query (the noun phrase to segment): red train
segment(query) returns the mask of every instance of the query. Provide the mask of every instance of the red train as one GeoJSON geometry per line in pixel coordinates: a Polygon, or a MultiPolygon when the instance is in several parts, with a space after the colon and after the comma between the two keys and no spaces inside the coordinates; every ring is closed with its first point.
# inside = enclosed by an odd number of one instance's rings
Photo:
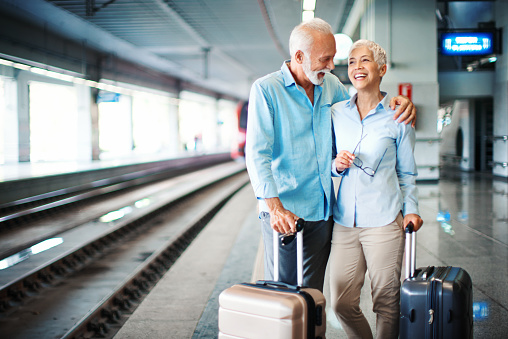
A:
{"type": "Polygon", "coordinates": [[[245,153],[246,131],[247,127],[248,105],[248,101],[244,102],[240,102],[237,109],[238,124],[238,128],[237,141],[231,153],[231,158],[236,159],[245,158],[245,153]]]}

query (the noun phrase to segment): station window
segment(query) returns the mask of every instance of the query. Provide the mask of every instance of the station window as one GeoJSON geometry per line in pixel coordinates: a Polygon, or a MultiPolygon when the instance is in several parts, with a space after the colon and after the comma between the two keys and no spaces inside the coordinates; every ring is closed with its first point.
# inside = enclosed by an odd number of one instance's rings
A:
{"type": "Polygon", "coordinates": [[[229,151],[237,146],[238,136],[238,118],[236,112],[238,104],[239,103],[228,100],[219,100],[218,104],[219,110],[218,122],[219,134],[219,138],[218,151],[229,151]]]}
{"type": "Polygon", "coordinates": [[[132,100],[131,96],[125,95],[109,95],[109,93],[99,94],[98,108],[99,114],[98,124],[99,126],[99,147],[101,152],[100,159],[112,159],[130,156],[133,150],[132,127],[132,100]]]}
{"type": "Polygon", "coordinates": [[[110,92],[100,92],[98,98],[99,120],[99,145],[101,152],[100,159],[107,159],[144,156],[169,157],[175,156],[177,152],[177,101],[167,95],[150,93],[140,90],[130,91],[128,95],[110,92]]]}
{"type": "Polygon", "coordinates": [[[5,135],[4,131],[5,129],[5,121],[6,112],[4,82],[1,76],[0,78],[0,164],[4,164],[5,162],[5,141],[4,143],[5,135]]]}
{"type": "Polygon", "coordinates": [[[177,104],[176,100],[168,96],[155,94],[144,92],[135,92],[133,95],[133,133],[134,151],[136,155],[155,154],[169,156],[175,156],[178,150],[177,145],[177,104]]]}
{"type": "Polygon", "coordinates": [[[185,151],[198,152],[204,152],[213,149],[216,142],[216,132],[214,127],[216,124],[216,107],[215,109],[216,100],[210,97],[194,93],[183,91],[180,96],[181,98],[179,106],[179,131],[181,146],[185,151]]]}
{"type": "Polygon", "coordinates": [[[230,151],[232,140],[236,134],[236,122],[235,113],[237,104],[227,100],[218,100],[215,98],[199,94],[185,91],[181,93],[181,98],[179,108],[179,130],[181,146],[182,149],[190,152],[213,152],[230,151]]]}
{"type": "Polygon", "coordinates": [[[31,162],[53,161],[75,161],[78,157],[78,117],[76,91],[73,86],[60,85],[31,81],[29,85],[30,151],[30,158],[31,162]]]}

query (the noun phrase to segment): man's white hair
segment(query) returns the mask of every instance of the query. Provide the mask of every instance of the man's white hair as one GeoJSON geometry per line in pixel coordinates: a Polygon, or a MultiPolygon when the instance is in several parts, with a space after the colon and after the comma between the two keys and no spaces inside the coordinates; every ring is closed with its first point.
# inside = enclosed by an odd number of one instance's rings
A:
{"type": "Polygon", "coordinates": [[[348,55],[351,55],[352,51],[356,49],[361,47],[365,47],[369,49],[373,54],[374,59],[380,68],[387,63],[387,58],[386,51],[378,44],[374,42],[369,40],[361,39],[362,40],[357,40],[351,47],[348,55]]]}
{"type": "Polygon", "coordinates": [[[303,22],[294,28],[290,35],[289,44],[290,53],[292,58],[298,50],[303,51],[308,57],[310,54],[311,47],[314,41],[313,37],[312,32],[315,31],[327,34],[333,34],[331,25],[325,21],[319,18],[313,18],[313,19],[303,22]]]}

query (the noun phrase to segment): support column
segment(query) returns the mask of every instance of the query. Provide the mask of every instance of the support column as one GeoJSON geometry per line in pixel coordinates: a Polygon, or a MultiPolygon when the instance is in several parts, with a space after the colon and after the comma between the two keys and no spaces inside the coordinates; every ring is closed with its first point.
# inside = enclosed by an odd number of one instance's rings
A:
{"type": "Polygon", "coordinates": [[[502,43],[503,49],[503,54],[497,55],[494,94],[494,111],[493,132],[494,136],[493,155],[493,174],[497,177],[508,179],[508,142],[502,138],[508,135],[508,56],[507,52],[508,42],[508,19],[505,14],[508,10],[508,4],[504,1],[496,1],[494,4],[495,8],[496,22],[496,26],[503,29],[503,39],[502,43]]]}
{"type": "Polygon", "coordinates": [[[97,101],[98,89],[90,87],[90,107],[91,129],[91,142],[92,156],[92,160],[100,160],[99,134],[99,114],[97,101]]]}
{"type": "Polygon", "coordinates": [[[170,156],[176,156],[182,151],[181,146],[179,134],[179,118],[178,114],[179,110],[179,104],[180,92],[178,92],[177,97],[172,100],[168,111],[169,134],[168,139],[168,152],[170,156]]]}
{"type": "Polygon", "coordinates": [[[18,142],[19,162],[30,162],[30,128],[29,105],[29,92],[27,76],[24,71],[15,70],[15,78],[17,81],[18,105],[18,142]]]}
{"type": "Polygon", "coordinates": [[[78,113],[77,122],[78,126],[77,130],[78,136],[76,139],[77,145],[77,161],[82,162],[88,162],[94,159],[93,156],[92,127],[92,121],[90,113],[91,111],[91,106],[96,105],[91,97],[91,92],[88,86],[81,85],[74,85],[77,93],[76,97],[77,99],[77,115],[78,113]]]}
{"type": "Polygon", "coordinates": [[[421,0],[406,1],[402,0],[377,0],[367,2],[367,7],[361,23],[360,38],[376,41],[386,50],[390,64],[388,71],[381,84],[382,91],[386,91],[391,97],[399,94],[399,83],[409,83],[412,87],[412,100],[417,108],[416,139],[415,155],[419,173],[418,180],[439,180],[439,143],[437,129],[437,113],[439,105],[439,93],[437,59],[437,40],[436,5],[435,1],[421,0]]]}

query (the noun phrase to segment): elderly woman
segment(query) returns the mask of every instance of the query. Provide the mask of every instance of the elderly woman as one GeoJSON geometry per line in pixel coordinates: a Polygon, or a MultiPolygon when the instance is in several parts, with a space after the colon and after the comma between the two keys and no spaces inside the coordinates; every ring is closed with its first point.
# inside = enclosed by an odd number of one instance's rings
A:
{"type": "Polygon", "coordinates": [[[410,125],[399,123],[392,118],[394,111],[390,108],[388,95],[380,90],[380,83],[387,70],[385,51],[373,41],[359,40],[351,47],[348,59],[348,75],[357,92],[351,99],[337,103],[332,108],[332,119],[334,135],[334,154],[338,153],[333,164],[332,175],[342,177],[335,206],[333,210],[334,226],[330,258],[331,304],[349,338],[372,338],[371,329],[359,306],[361,291],[367,269],[371,282],[373,310],[376,314],[376,332],[378,338],[398,338],[400,278],[405,236],[404,229],[411,221],[417,231],[423,222],[419,215],[415,180],[417,172],[414,156],[415,131],[410,125]]]}

